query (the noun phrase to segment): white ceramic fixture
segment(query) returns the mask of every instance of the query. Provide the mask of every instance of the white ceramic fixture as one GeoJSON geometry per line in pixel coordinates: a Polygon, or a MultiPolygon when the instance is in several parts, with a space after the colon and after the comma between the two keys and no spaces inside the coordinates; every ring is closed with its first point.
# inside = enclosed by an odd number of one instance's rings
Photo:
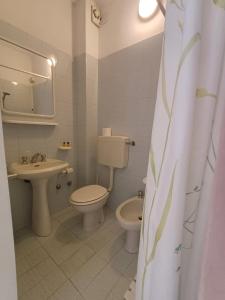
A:
{"type": "Polygon", "coordinates": [[[102,209],[108,199],[109,193],[107,189],[99,185],[90,185],[79,189],[72,194],[70,202],[74,205],[79,212],[83,213],[83,226],[85,231],[91,231],[95,229],[99,225],[103,223],[104,219],[103,209],[102,209]]]}
{"type": "Polygon", "coordinates": [[[117,209],[116,211],[116,215],[117,219],[123,229],[124,228],[126,231],[126,236],[125,249],[130,253],[136,253],[138,250],[139,246],[140,232],[142,219],[143,205],[143,198],[139,197],[135,197],[131,198],[122,203],[117,209]]]}
{"type": "Polygon", "coordinates": [[[67,162],[55,159],[47,159],[46,161],[28,164],[12,163],[10,167],[10,173],[17,173],[17,178],[24,180],[30,180],[33,188],[33,194],[32,217],[32,226],[33,230],[37,235],[42,236],[48,236],[51,232],[51,224],[48,204],[47,187],[49,178],[65,169],[69,167],[69,165],[67,162]]]}
{"type": "Polygon", "coordinates": [[[105,187],[98,185],[91,185],[85,186],[77,190],[71,195],[70,202],[73,206],[74,205],[79,212],[83,213],[83,229],[86,231],[91,231],[96,229],[104,220],[103,207],[105,204],[113,187],[113,180],[114,168],[123,168],[127,166],[128,160],[128,143],[129,139],[127,137],[119,136],[98,136],[98,142],[97,159],[99,164],[109,167],[110,172],[109,181],[109,185],[107,189],[105,187]]]}

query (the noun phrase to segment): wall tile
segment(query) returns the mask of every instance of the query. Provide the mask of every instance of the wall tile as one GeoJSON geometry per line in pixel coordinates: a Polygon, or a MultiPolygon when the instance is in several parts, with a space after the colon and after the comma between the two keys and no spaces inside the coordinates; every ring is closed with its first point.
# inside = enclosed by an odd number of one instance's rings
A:
{"type": "MultiPolygon", "coordinates": [[[[58,150],[58,146],[65,140],[71,141],[74,147],[74,110],[72,80],[72,58],[68,55],[16,28],[10,25],[0,21],[0,31],[1,35],[6,37],[27,47],[47,55],[54,55],[57,59],[57,64],[54,70],[55,74],[55,85],[56,119],[60,126],[54,127],[27,125],[20,125],[4,124],[4,136],[6,155],[6,160],[8,164],[14,161],[19,161],[21,156],[30,152],[31,155],[36,152],[42,152],[46,153],[48,157],[67,160],[70,164],[76,170],[76,151],[63,152],[58,150]]],[[[18,180],[10,181],[10,191],[14,230],[17,230],[30,224],[31,216],[31,209],[32,197],[30,185],[18,180]]],[[[68,180],[64,177],[56,177],[49,181],[49,201],[50,211],[53,213],[60,209],[65,208],[68,204],[69,195],[76,186],[76,173],[69,175],[68,179],[73,181],[72,187],[68,187],[66,183],[68,180]],[[56,181],[62,184],[63,188],[58,192],[55,188],[56,181]]]]}
{"type": "MultiPolygon", "coordinates": [[[[162,38],[161,34],[124,49],[104,58],[99,61],[98,114],[98,133],[101,134],[102,127],[111,127],[114,135],[125,135],[136,142],[136,147],[130,147],[128,165],[125,169],[115,170],[115,178],[113,190],[109,200],[110,206],[114,208],[128,198],[135,195],[138,190],[144,190],[145,187],[141,180],[146,176],[154,111],[161,53],[162,38]]],[[[107,186],[108,184],[108,170],[104,167],[98,167],[100,175],[100,183],[107,186]]]]}

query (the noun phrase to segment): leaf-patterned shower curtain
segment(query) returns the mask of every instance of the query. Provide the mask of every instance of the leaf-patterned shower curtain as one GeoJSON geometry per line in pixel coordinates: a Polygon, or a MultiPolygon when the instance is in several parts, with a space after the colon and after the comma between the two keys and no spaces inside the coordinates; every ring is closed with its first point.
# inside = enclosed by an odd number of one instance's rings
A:
{"type": "MultiPolygon", "coordinates": [[[[205,294],[198,291],[204,290],[204,282],[202,272],[208,268],[203,268],[203,257],[206,250],[206,234],[210,212],[209,207],[212,207],[217,155],[220,139],[221,127],[225,106],[225,64],[224,60],[225,38],[225,0],[170,0],[167,7],[164,41],[162,53],[161,66],[151,143],[141,235],[136,290],[136,300],[205,300],[205,294]]],[[[225,286],[224,291],[216,298],[211,300],[220,300],[225,299],[225,286]]]]}

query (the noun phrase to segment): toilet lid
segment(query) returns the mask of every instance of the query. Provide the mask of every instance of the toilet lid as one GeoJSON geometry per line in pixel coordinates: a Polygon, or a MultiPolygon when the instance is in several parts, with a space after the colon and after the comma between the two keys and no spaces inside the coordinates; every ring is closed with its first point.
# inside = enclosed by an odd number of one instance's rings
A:
{"type": "Polygon", "coordinates": [[[100,198],[107,194],[107,189],[99,185],[89,185],[76,190],[71,196],[71,201],[77,203],[84,204],[90,202],[95,201],[100,198]]]}

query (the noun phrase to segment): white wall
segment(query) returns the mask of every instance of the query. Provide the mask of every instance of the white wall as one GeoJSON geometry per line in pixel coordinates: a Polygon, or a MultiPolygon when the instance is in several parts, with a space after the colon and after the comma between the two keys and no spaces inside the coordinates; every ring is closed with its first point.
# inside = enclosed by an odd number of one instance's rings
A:
{"type": "Polygon", "coordinates": [[[79,0],[75,2],[77,3],[73,3],[72,8],[72,33],[73,39],[72,37],[73,45],[73,57],[78,56],[84,53],[85,53],[86,44],[85,35],[85,29],[86,31],[85,24],[85,1],[83,0],[79,0]]]}
{"type": "Polygon", "coordinates": [[[16,272],[15,268],[14,247],[13,241],[12,222],[10,204],[6,171],[5,158],[3,144],[3,135],[1,121],[1,113],[0,116],[0,176],[0,188],[1,192],[0,201],[1,205],[0,210],[0,268],[0,288],[1,294],[0,298],[6,300],[17,300],[16,283],[16,272]]]}
{"type": "Polygon", "coordinates": [[[71,4],[71,0],[18,0],[1,0],[0,19],[11,24],[41,40],[42,40],[64,52],[71,55],[72,53],[72,28],[71,24],[72,20],[71,4]]]}
{"type": "Polygon", "coordinates": [[[96,58],[98,58],[99,54],[99,28],[94,25],[91,21],[91,0],[86,0],[86,53],[96,58]]]}
{"type": "Polygon", "coordinates": [[[73,3],[72,13],[73,17],[72,23],[73,45],[73,57],[78,56],[84,53],[88,54],[95,58],[98,58],[99,50],[99,28],[94,25],[91,21],[91,0],[79,0],[73,3]]]}
{"type": "Polygon", "coordinates": [[[159,10],[150,20],[146,21],[141,20],[138,15],[138,8],[139,0],[97,0],[100,6],[102,12],[103,18],[103,24],[100,29],[99,50],[99,57],[101,58],[146,39],[158,34],[163,31],[164,27],[164,18],[162,14],[159,10]]]}

